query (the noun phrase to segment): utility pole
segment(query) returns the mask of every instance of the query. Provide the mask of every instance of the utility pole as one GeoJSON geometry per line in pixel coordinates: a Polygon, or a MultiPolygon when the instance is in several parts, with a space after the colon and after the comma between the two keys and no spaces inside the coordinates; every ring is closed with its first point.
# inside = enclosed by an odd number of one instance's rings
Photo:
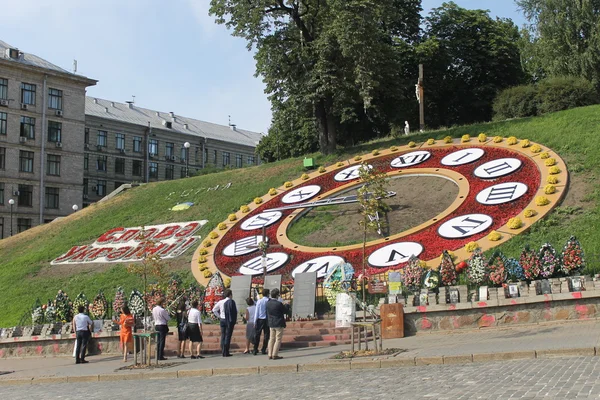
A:
{"type": "Polygon", "coordinates": [[[416,86],[416,93],[417,99],[419,103],[419,122],[420,130],[421,132],[425,129],[424,112],[424,95],[423,78],[424,80],[423,71],[423,64],[419,64],[419,73],[418,82],[416,86]]]}

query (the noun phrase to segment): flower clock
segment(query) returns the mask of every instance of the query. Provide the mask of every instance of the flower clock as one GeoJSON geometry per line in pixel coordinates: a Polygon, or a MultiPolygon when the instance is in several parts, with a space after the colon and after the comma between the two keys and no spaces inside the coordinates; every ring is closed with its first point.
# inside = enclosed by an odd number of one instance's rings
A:
{"type": "MultiPolygon", "coordinates": [[[[197,280],[203,284],[218,270],[223,276],[250,275],[256,283],[262,280],[263,268],[270,274],[282,274],[284,282],[291,283],[297,273],[316,272],[318,278],[325,278],[328,268],[343,262],[351,263],[358,272],[362,267],[362,243],[323,247],[294,242],[287,236],[290,226],[305,217],[312,210],[332,210],[329,206],[356,203],[356,192],[361,186],[359,172],[363,165],[386,174],[389,183],[394,180],[412,182],[412,186],[389,192],[402,208],[402,201],[405,196],[423,189],[420,180],[433,177],[438,178],[455,188],[441,209],[412,225],[386,231],[366,243],[367,275],[382,273],[390,269],[404,268],[412,255],[434,268],[439,265],[439,258],[444,250],[453,251],[457,259],[468,259],[471,254],[465,247],[468,243],[476,243],[481,252],[494,247],[525,231],[557,205],[564,194],[568,178],[567,168],[560,156],[547,147],[523,139],[480,136],[476,138],[464,137],[452,140],[439,140],[392,147],[324,167],[285,183],[243,207],[233,216],[215,226],[216,235],[209,236],[196,251],[192,263],[192,270],[197,280]],[[551,167],[545,162],[550,158],[554,159],[551,167]],[[553,190],[547,190],[548,182],[552,182],[553,190]]],[[[424,200],[439,191],[434,184],[422,195],[424,200]]],[[[420,214],[418,207],[412,210],[414,214],[420,214]]],[[[352,230],[358,229],[358,218],[352,230]]]]}

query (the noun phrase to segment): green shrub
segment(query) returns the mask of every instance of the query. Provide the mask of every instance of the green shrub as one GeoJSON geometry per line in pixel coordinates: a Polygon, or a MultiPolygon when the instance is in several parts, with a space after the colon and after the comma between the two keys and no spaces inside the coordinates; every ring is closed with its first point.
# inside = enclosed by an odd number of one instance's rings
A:
{"type": "Polygon", "coordinates": [[[494,119],[502,119],[517,118],[533,116],[537,114],[536,93],[536,88],[532,85],[521,85],[506,89],[499,93],[493,103],[494,119]]]}
{"type": "Polygon", "coordinates": [[[538,84],[537,93],[538,113],[543,114],[599,103],[598,93],[591,82],[579,77],[556,77],[543,80],[538,84]]]}

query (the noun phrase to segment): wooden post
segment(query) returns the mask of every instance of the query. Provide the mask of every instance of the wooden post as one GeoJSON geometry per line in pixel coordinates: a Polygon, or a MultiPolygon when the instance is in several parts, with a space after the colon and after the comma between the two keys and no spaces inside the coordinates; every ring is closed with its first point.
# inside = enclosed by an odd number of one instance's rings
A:
{"type": "Polygon", "coordinates": [[[419,75],[418,82],[419,104],[419,115],[420,113],[419,119],[420,131],[422,132],[423,131],[425,127],[424,114],[424,95],[423,78],[424,80],[423,73],[423,64],[419,64],[419,75]]]}

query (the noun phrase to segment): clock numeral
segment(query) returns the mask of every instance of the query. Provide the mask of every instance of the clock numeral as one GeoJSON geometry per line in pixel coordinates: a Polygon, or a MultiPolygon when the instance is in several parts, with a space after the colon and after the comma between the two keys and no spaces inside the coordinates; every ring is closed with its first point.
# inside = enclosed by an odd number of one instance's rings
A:
{"type": "Polygon", "coordinates": [[[493,201],[504,200],[506,199],[511,200],[515,194],[517,188],[517,184],[512,186],[502,187],[495,187],[491,189],[486,199],[488,201],[493,201]]]}
{"type": "Polygon", "coordinates": [[[486,220],[477,220],[473,218],[469,217],[466,218],[459,222],[462,223],[471,223],[471,225],[452,225],[452,227],[463,235],[464,235],[468,233],[482,225],[486,223],[486,220]]]}
{"type": "Polygon", "coordinates": [[[400,156],[394,159],[391,163],[391,167],[399,168],[419,164],[423,162],[428,159],[431,155],[431,153],[427,151],[417,151],[400,156]]]}
{"type": "Polygon", "coordinates": [[[400,256],[401,259],[406,259],[407,257],[407,256],[393,249],[390,253],[389,257],[387,261],[388,263],[392,263],[396,261],[396,257],[397,255],[400,256]]]}
{"type": "Polygon", "coordinates": [[[493,221],[492,217],[484,214],[469,214],[453,218],[443,223],[438,229],[438,234],[442,237],[451,239],[468,237],[484,231],[492,225],[493,221]]]}
{"type": "Polygon", "coordinates": [[[293,270],[292,275],[295,279],[296,274],[303,273],[312,272],[316,272],[318,278],[325,277],[329,268],[344,262],[343,258],[339,256],[322,256],[310,260],[303,263],[299,265],[293,270]]]}
{"type": "Polygon", "coordinates": [[[278,211],[271,212],[264,212],[252,217],[242,223],[241,229],[245,230],[249,230],[260,229],[265,226],[271,225],[277,221],[282,217],[282,213],[278,211]]]}
{"type": "Polygon", "coordinates": [[[484,171],[490,176],[496,175],[499,172],[511,168],[511,165],[506,162],[503,162],[503,163],[492,166],[488,168],[483,168],[484,171]]]}

